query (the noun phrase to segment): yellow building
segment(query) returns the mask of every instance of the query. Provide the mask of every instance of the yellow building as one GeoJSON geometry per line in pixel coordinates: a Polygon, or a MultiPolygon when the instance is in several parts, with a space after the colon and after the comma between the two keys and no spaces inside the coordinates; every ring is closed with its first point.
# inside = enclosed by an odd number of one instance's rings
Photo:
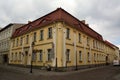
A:
{"type": "MultiPolygon", "coordinates": [[[[10,56],[9,64],[22,65],[27,66],[31,65],[31,62],[34,66],[38,66],[40,67],[49,65],[53,67],[70,67],[72,68],[77,67],[75,68],[82,67],[98,65],[102,65],[107,63],[106,59],[107,55],[106,49],[106,45],[101,35],[93,30],[86,24],[85,25],[85,21],[80,21],[76,18],[64,10],[60,8],[59,8],[54,11],[34,21],[30,22],[22,27],[17,29],[14,33],[11,39],[11,43],[10,56]]],[[[111,48],[109,48],[111,52],[112,52],[111,48]]],[[[110,53],[113,54],[115,53],[110,53]]]]}

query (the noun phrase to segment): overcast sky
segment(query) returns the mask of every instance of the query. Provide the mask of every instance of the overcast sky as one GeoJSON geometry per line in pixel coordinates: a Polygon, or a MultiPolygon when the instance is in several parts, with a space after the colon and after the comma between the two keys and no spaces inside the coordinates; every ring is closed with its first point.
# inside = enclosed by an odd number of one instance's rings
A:
{"type": "Polygon", "coordinates": [[[27,23],[27,21],[32,21],[54,10],[59,7],[61,7],[71,14],[76,17],[80,20],[86,20],[86,23],[88,23],[92,29],[93,29],[102,35],[104,39],[109,41],[118,46],[120,45],[120,0],[0,0],[0,27],[3,27],[10,23],[27,23]]]}

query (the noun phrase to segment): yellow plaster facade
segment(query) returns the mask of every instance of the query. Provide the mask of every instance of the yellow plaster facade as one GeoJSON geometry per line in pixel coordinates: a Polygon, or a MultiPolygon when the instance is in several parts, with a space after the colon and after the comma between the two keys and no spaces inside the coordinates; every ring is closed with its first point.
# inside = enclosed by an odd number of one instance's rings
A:
{"type": "Polygon", "coordinates": [[[26,65],[31,65],[31,60],[34,66],[47,66],[48,64],[52,66],[53,67],[62,67],[86,65],[104,64],[107,62],[111,63],[113,61],[114,57],[114,49],[105,44],[104,42],[96,39],[88,35],[81,31],[74,28],[74,27],[59,21],[60,22],[55,22],[46,26],[39,28],[33,30],[19,36],[11,39],[11,43],[10,56],[9,64],[21,65],[28,66],[26,65]],[[108,58],[106,61],[106,56],[108,56],[108,58]],[[41,40],[41,35],[43,36],[41,40]]]}

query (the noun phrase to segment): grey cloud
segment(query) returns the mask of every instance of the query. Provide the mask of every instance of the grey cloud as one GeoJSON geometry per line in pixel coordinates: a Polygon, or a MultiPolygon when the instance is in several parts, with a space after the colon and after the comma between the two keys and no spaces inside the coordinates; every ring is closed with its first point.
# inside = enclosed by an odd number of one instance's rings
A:
{"type": "Polygon", "coordinates": [[[85,19],[90,26],[92,28],[96,31],[103,35],[104,38],[111,41],[115,44],[120,44],[119,40],[120,40],[119,36],[120,32],[120,15],[119,17],[120,11],[120,0],[63,0],[59,1],[55,0],[20,0],[0,0],[0,28],[1,26],[3,27],[8,24],[12,22],[18,22],[25,23],[29,20],[33,20],[38,18],[52,11],[61,6],[64,9],[76,17],[81,20],[85,19]]]}

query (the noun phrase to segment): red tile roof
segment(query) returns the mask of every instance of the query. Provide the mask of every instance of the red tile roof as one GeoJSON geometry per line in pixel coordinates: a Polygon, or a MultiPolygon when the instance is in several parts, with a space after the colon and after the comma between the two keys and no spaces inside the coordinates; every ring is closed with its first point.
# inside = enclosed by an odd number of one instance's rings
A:
{"type": "Polygon", "coordinates": [[[61,21],[65,22],[65,23],[70,25],[75,28],[85,33],[90,36],[99,40],[103,41],[103,40],[102,36],[95,31],[93,30],[88,26],[84,23],[73,16],[69,13],[63,9],[61,8],[57,8],[56,10],[40,18],[25,25],[17,29],[15,29],[17,30],[13,33],[12,38],[19,36],[28,32],[34,29],[39,28],[54,22],[57,21],[61,21]]]}
{"type": "Polygon", "coordinates": [[[116,48],[120,49],[119,48],[110,42],[106,40],[104,41],[105,43],[106,44],[112,48],[116,47],[116,48]]]}

